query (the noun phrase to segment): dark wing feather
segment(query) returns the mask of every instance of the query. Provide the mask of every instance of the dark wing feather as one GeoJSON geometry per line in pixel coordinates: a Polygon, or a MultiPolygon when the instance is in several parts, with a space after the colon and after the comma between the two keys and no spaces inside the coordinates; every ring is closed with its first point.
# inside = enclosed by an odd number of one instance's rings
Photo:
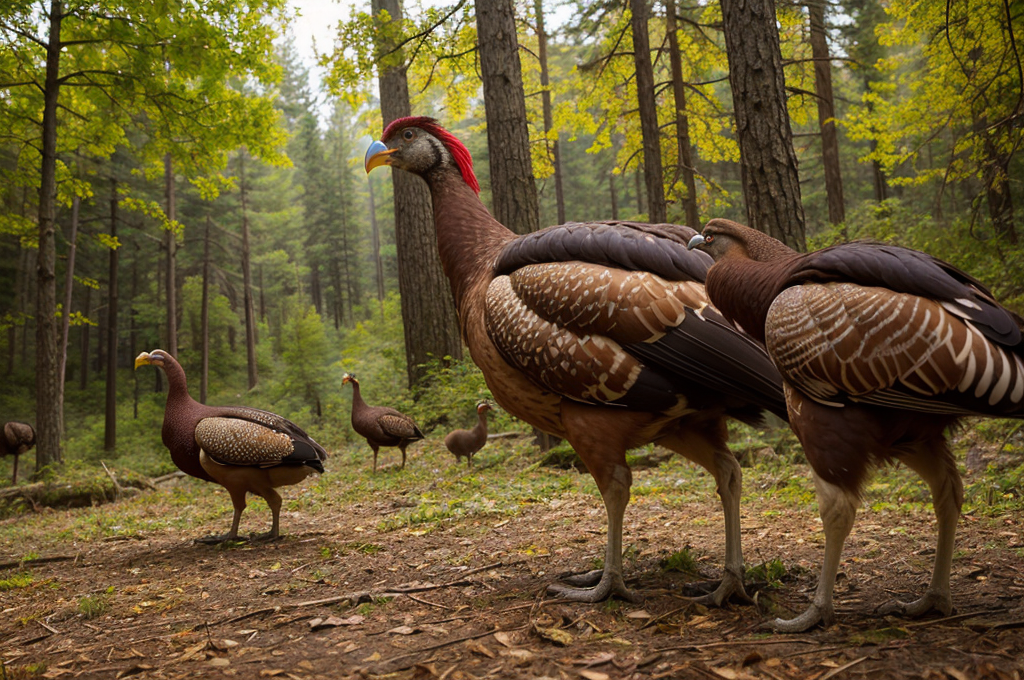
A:
{"type": "Polygon", "coordinates": [[[228,417],[209,417],[203,419],[197,424],[194,435],[197,444],[216,461],[222,464],[243,466],[272,467],[283,465],[307,465],[322,473],[323,467],[317,450],[306,441],[294,439],[286,434],[252,421],[228,417]]]}
{"type": "Polygon", "coordinates": [[[382,431],[389,436],[401,439],[417,440],[423,438],[424,436],[414,421],[409,417],[393,409],[388,409],[376,417],[376,420],[382,431]]]}
{"type": "Polygon", "coordinates": [[[799,267],[793,273],[787,283],[846,281],[864,286],[883,287],[898,292],[932,299],[943,303],[947,310],[972,323],[990,340],[1008,347],[1015,347],[1022,343],[1022,319],[995,302],[990,292],[982,283],[950,264],[921,252],[892,245],[864,242],[855,242],[835,246],[801,256],[799,267]]]}
{"type": "Polygon", "coordinates": [[[299,426],[293,422],[276,414],[263,410],[247,407],[221,407],[214,409],[213,415],[228,418],[235,418],[255,423],[285,434],[297,442],[302,442],[315,451],[319,460],[324,462],[328,457],[326,450],[316,442],[299,426]]]}

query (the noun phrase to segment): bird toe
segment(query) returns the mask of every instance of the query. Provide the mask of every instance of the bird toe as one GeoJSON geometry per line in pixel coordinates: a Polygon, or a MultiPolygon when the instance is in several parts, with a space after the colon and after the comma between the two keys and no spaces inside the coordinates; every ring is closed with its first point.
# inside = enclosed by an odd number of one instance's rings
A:
{"type": "Polygon", "coordinates": [[[826,626],[830,623],[832,617],[831,612],[827,612],[817,605],[812,603],[802,614],[792,619],[785,619],[777,618],[770,624],[771,628],[777,632],[784,633],[794,633],[803,632],[811,628],[820,623],[826,626]]]}
{"type": "Polygon", "coordinates": [[[876,609],[877,613],[883,615],[892,615],[913,618],[917,618],[934,611],[939,613],[943,616],[950,616],[953,610],[950,594],[929,590],[920,598],[911,602],[905,602],[897,600],[884,604],[876,609]]]}
{"type": "Polygon", "coordinates": [[[596,603],[612,597],[633,603],[640,601],[640,596],[626,588],[621,575],[613,576],[604,573],[597,585],[591,588],[579,588],[560,583],[553,583],[548,586],[548,592],[559,597],[577,602],[596,603]]]}

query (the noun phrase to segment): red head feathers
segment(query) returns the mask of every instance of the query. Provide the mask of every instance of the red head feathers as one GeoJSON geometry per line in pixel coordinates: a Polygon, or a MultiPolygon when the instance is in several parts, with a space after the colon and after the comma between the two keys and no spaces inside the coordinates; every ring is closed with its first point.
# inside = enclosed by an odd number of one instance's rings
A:
{"type": "Polygon", "coordinates": [[[450,152],[465,182],[478,194],[480,193],[480,186],[473,171],[471,154],[462,142],[438,124],[437,120],[431,117],[419,116],[414,116],[396,119],[387,126],[382,134],[381,141],[386,142],[397,131],[406,127],[417,127],[422,129],[439,139],[450,152]]]}

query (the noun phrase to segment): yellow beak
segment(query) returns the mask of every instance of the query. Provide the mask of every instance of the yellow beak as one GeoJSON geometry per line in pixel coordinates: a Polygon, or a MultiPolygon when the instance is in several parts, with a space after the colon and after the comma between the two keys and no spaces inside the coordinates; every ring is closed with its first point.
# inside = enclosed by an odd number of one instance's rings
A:
{"type": "Polygon", "coordinates": [[[135,360],[134,365],[135,370],[141,366],[152,364],[151,363],[150,358],[150,354],[147,352],[142,352],[135,360]]]}
{"type": "Polygon", "coordinates": [[[368,173],[376,167],[390,164],[389,156],[398,149],[388,149],[381,141],[374,141],[369,147],[364,158],[364,164],[365,172],[368,173]]]}

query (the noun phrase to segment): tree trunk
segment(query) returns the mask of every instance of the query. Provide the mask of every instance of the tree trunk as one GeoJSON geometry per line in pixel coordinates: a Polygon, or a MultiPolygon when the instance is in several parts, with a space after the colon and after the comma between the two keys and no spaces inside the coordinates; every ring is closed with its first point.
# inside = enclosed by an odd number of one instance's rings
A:
{"type": "Polygon", "coordinates": [[[1010,155],[1001,154],[991,142],[987,140],[985,146],[988,153],[989,164],[985,174],[986,194],[990,218],[992,222],[995,233],[1008,244],[1014,245],[1018,243],[1018,237],[1015,228],[1013,204],[1009,179],[1010,165],[1010,155]]]}
{"type": "Polygon", "coordinates": [[[380,251],[380,237],[376,214],[373,183],[368,177],[369,197],[369,209],[373,255],[375,266],[375,270],[377,297],[380,307],[381,317],[382,321],[384,317],[384,304],[385,292],[383,266],[380,251]]]}
{"type": "MultiPolygon", "coordinates": [[[[117,395],[118,320],[118,262],[119,248],[112,247],[109,254],[107,336],[105,425],[104,450],[111,451],[116,449],[117,395]]],[[[116,180],[112,180],[112,195],[110,203],[110,236],[116,238],[118,216],[117,212],[118,204],[116,180]]]]}
{"type": "MultiPolygon", "coordinates": [[[[441,266],[433,220],[430,195],[425,182],[409,173],[394,171],[392,175],[394,190],[395,231],[408,380],[410,386],[415,385],[425,373],[422,366],[433,358],[441,359],[447,356],[461,359],[462,349],[454,303],[441,266]]],[[[398,118],[411,115],[405,64],[381,69],[379,86],[382,118],[385,125],[398,118]]],[[[402,14],[399,0],[371,0],[374,15],[386,10],[392,21],[401,21],[402,14]]],[[[378,52],[387,52],[390,45],[377,44],[378,52]]]]}
{"type": "MultiPolygon", "coordinates": [[[[71,229],[69,241],[69,249],[67,257],[65,284],[65,293],[62,311],[62,328],[60,348],[59,390],[62,396],[62,401],[65,393],[66,373],[71,312],[77,237],[79,218],[80,199],[77,195],[73,197],[72,206],[71,229]]],[[[62,438],[65,436],[62,422],[62,438]]]]}
{"type": "Polygon", "coordinates": [[[259,280],[260,294],[259,298],[260,312],[260,320],[262,323],[266,323],[266,307],[264,290],[263,267],[261,263],[259,266],[259,280]]]}
{"type": "Polygon", "coordinates": [[[643,168],[638,164],[636,172],[634,173],[637,208],[638,213],[643,214],[645,211],[644,205],[643,176],[643,168]]]}
{"type": "Polygon", "coordinates": [[[209,273],[210,251],[210,227],[211,219],[207,214],[204,236],[204,243],[202,269],[201,318],[200,336],[201,340],[201,362],[200,403],[206,404],[208,391],[209,351],[209,273]]]}
{"type": "MultiPolygon", "coordinates": [[[[837,132],[835,118],[830,61],[825,28],[825,0],[813,0],[808,6],[810,27],[810,38],[814,63],[814,69],[818,116],[821,133],[823,166],[830,224],[845,224],[845,211],[837,132]]],[[[847,238],[844,225],[843,239],[847,238]]]]}
{"type": "Polygon", "coordinates": [[[630,0],[634,61],[636,72],[636,85],[643,143],[644,173],[648,206],[648,220],[653,223],[662,223],[667,221],[667,209],[662,178],[662,165],[660,139],[654,88],[653,68],[651,63],[647,21],[647,0],[630,0]]]}
{"type": "Polygon", "coordinates": [[[730,79],[741,159],[741,172],[748,226],[762,231],[800,251],[805,250],[805,219],[801,200],[796,158],[787,108],[775,7],[772,0],[721,0],[730,79]]]}
{"type": "Polygon", "coordinates": [[[57,120],[57,108],[59,93],[59,70],[62,45],[60,37],[63,5],[59,0],[51,0],[49,15],[49,33],[46,51],[46,67],[43,94],[41,170],[38,204],[38,235],[36,325],[36,473],[47,466],[63,463],[61,439],[63,401],[60,393],[58,376],[59,364],[56,324],[55,224],[57,120]]]}
{"type": "Polygon", "coordinates": [[[608,179],[610,196],[611,206],[611,220],[618,220],[618,208],[616,190],[614,180],[614,173],[610,170],[608,173],[608,179]]]}
{"type": "Polygon", "coordinates": [[[247,366],[248,374],[248,389],[253,389],[258,384],[258,370],[256,354],[256,331],[254,315],[254,307],[252,291],[250,256],[250,233],[247,212],[247,188],[245,174],[245,151],[240,156],[240,198],[242,217],[242,247],[243,295],[246,333],[247,366]]]}
{"type": "Polygon", "coordinates": [[[686,223],[694,229],[700,229],[700,221],[697,203],[695,180],[695,172],[692,157],[688,123],[685,86],[682,73],[682,64],[677,32],[676,9],[675,0],[666,0],[666,28],[669,41],[670,62],[676,118],[676,130],[678,166],[686,191],[683,201],[686,217],[686,223]]]}
{"type": "Polygon", "coordinates": [[[479,52],[487,126],[491,191],[494,217],[515,233],[524,235],[539,228],[539,208],[530,152],[529,135],[513,4],[512,0],[478,0],[476,6],[479,52]]]}
{"type": "MultiPolygon", "coordinates": [[[[137,335],[138,331],[137,322],[137,312],[135,304],[138,294],[138,267],[139,247],[137,242],[133,239],[134,252],[132,260],[132,276],[129,309],[130,328],[129,333],[129,358],[133,360],[137,355],[137,335]]],[[[133,370],[133,419],[138,419],[139,385],[137,374],[133,370]]]]}
{"type": "MultiPolygon", "coordinates": [[[[165,269],[167,345],[167,351],[176,358],[178,357],[176,288],[176,235],[172,229],[168,229],[165,236],[166,256],[166,265],[165,269]]],[[[175,186],[171,155],[165,154],[165,184],[166,216],[172,222],[176,220],[176,209],[175,186]]]]}
{"type": "MultiPolygon", "coordinates": [[[[80,389],[84,391],[88,387],[90,331],[92,325],[87,323],[82,325],[81,346],[80,389]]],[[[84,316],[88,319],[91,313],[91,287],[85,287],[85,299],[83,309],[84,316]]]]}
{"type": "MultiPolygon", "coordinates": [[[[542,0],[535,0],[536,27],[538,40],[538,57],[541,71],[542,100],[545,136],[549,138],[553,123],[551,96],[549,85],[549,77],[547,53],[547,35],[545,30],[543,5],[542,0]]],[[[566,220],[562,170],[561,166],[559,141],[557,133],[555,139],[551,141],[551,150],[553,165],[558,224],[564,224],[566,220]]]]}

